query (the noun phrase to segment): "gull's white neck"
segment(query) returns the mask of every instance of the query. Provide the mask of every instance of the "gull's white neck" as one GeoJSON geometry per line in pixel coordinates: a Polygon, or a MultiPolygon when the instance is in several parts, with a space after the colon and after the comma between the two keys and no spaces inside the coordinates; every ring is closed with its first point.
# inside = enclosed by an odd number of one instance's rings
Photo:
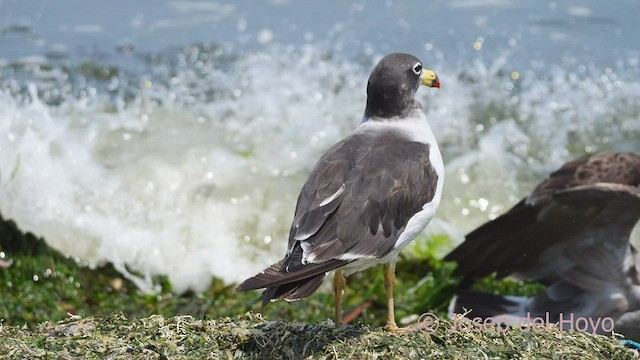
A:
{"type": "Polygon", "coordinates": [[[432,148],[437,148],[437,143],[425,115],[421,110],[417,110],[410,116],[400,118],[396,117],[388,119],[372,118],[363,117],[361,124],[356,128],[355,132],[380,131],[385,131],[392,130],[399,131],[410,140],[422,143],[426,143],[430,144],[432,148]]]}

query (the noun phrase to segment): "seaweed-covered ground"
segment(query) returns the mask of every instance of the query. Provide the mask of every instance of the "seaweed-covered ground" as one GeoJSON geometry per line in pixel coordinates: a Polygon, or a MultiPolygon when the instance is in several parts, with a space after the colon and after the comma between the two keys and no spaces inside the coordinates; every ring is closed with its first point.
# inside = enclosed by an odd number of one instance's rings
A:
{"type": "MultiPolygon", "coordinates": [[[[397,267],[396,298],[397,317],[405,325],[418,322],[423,328],[404,334],[389,334],[381,331],[385,313],[382,268],[378,267],[350,277],[345,300],[345,318],[351,324],[335,328],[329,319],[333,313],[332,294],[325,289],[302,301],[292,303],[274,302],[263,311],[264,317],[257,314],[260,310],[260,292],[233,293],[234,285],[215,279],[203,294],[173,294],[169,283],[162,276],[155,279],[162,289],[158,294],[144,294],[108,264],[91,270],[76,259],[69,258],[48,247],[43,240],[21,232],[14,223],[0,219],[0,359],[27,358],[108,358],[112,359],[251,358],[299,359],[378,358],[390,359],[419,358],[449,359],[462,358],[551,358],[618,359],[635,358],[638,354],[621,346],[615,338],[555,330],[532,332],[515,329],[504,332],[451,331],[453,324],[443,317],[456,284],[451,274],[454,265],[436,260],[433,249],[449,240],[442,238],[418,241],[408,254],[404,254],[397,267]],[[434,330],[425,326],[425,319],[436,325],[434,330]]],[[[539,289],[539,285],[489,279],[477,285],[479,289],[526,296],[539,289]]]]}
{"type": "Polygon", "coordinates": [[[453,325],[451,321],[436,317],[430,318],[435,328],[419,329],[402,334],[391,334],[364,326],[345,325],[337,328],[329,321],[319,324],[311,324],[296,322],[266,321],[261,317],[248,313],[243,316],[213,320],[202,320],[187,316],[167,318],[158,315],[136,320],[129,320],[121,315],[82,319],[75,317],[56,323],[47,322],[28,329],[17,327],[0,327],[0,354],[0,358],[47,358],[72,359],[80,357],[90,359],[302,359],[495,359],[511,358],[532,359],[635,359],[639,354],[635,351],[626,349],[610,338],[550,329],[528,332],[512,329],[504,333],[492,332],[459,332],[449,331],[453,325]]]}

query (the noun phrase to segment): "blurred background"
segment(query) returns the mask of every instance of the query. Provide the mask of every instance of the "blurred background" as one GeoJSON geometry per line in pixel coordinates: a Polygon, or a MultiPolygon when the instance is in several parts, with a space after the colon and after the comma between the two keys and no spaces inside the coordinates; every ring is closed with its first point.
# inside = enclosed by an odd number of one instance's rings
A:
{"type": "Polygon", "coordinates": [[[175,293],[204,291],[214,277],[229,285],[251,275],[282,257],[298,192],[316,160],[327,148],[357,126],[364,110],[367,77],[381,56],[393,52],[412,52],[441,77],[441,90],[421,89],[418,94],[442,150],[446,167],[445,192],[436,218],[415,244],[438,257],[444,255],[474,227],[506,211],[546,175],[566,161],[587,153],[605,150],[640,152],[640,1],[518,1],[514,0],[380,1],[294,0],[250,1],[0,0],[0,213],[5,220],[13,220],[18,228],[44,238],[49,245],[82,265],[110,264],[145,292],[159,290],[156,275],[166,275],[175,293]]]}

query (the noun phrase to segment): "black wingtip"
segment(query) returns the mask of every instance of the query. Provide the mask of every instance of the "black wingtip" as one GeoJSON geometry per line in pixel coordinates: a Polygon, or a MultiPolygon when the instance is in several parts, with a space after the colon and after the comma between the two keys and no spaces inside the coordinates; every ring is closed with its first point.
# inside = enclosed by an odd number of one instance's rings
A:
{"type": "Polygon", "coordinates": [[[235,292],[241,292],[261,289],[276,285],[278,281],[282,281],[286,276],[286,274],[283,270],[283,265],[285,260],[284,259],[274,264],[273,264],[261,272],[252,277],[247,279],[241,283],[235,288],[235,292]]]}
{"type": "Polygon", "coordinates": [[[277,290],[278,288],[276,287],[266,288],[262,295],[263,298],[261,306],[263,310],[264,309],[276,295],[277,290]]]}

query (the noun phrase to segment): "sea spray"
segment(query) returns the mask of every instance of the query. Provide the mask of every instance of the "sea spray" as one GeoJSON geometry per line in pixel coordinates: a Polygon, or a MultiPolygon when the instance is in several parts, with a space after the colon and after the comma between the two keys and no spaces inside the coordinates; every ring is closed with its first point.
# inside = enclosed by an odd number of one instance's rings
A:
{"type": "MultiPolygon", "coordinates": [[[[79,75],[73,68],[53,66],[44,80],[37,70],[21,70],[28,82],[5,76],[0,98],[0,210],[5,218],[15,220],[20,228],[43,237],[56,248],[93,266],[107,260],[146,291],[154,291],[153,274],[167,274],[176,292],[204,289],[213,275],[230,282],[246,278],[282,256],[298,192],[319,155],[358,125],[364,108],[367,75],[379,55],[355,58],[339,57],[313,46],[284,46],[275,44],[252,53],[231,54],[211,45],[188,46],[175,53],[146,57],[146,71],[133,74],[119,68],[87,65],[79,75]]],[[[495,60],[474,61],[456,66],[420,55],[439,74],[443,85],[439,92],[418,92],[446,161],[447,181],[437,218],[418,241],[425,241],[429,235],[445,234],[458,243],[466,231],[502,213],[561,163],[584,153],[603,150],[640,151],[640,82],[631,69],[601,69],[594,65],[575,72],[564,67],[513,69],[506,53],[495,60]]]]}

